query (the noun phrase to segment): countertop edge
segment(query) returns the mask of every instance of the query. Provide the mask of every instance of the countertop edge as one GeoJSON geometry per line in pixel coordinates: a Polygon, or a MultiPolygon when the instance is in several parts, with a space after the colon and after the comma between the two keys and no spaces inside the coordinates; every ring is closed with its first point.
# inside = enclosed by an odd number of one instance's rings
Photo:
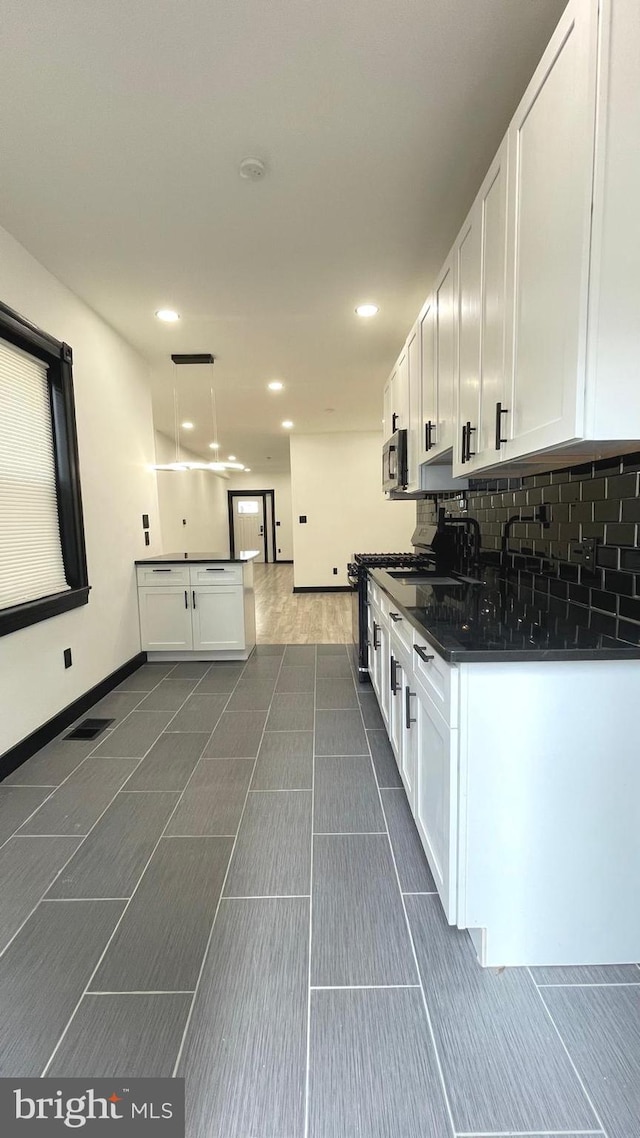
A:
{"type": "Polygon", "coordinates": [[[172,555],[159,555],[155,557],[137,559],[133,562],[136,566],[157,564],[168,565],[174,564],[178,565],[201,564],[247,564],[253,561],[260,554],[257,552],[246,558],[223,556],[172,555]]]}

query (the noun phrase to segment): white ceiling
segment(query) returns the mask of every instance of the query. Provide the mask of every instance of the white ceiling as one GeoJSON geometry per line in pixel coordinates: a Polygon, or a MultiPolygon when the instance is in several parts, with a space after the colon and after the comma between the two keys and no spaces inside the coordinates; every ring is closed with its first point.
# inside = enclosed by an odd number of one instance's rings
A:
{"type": "MultiPolygon", "coordinates": [[[[301,431],[373,429],[380,425],[381,386],[435,273],[443,260],[566,0],[144,0],[0,0],[0,222],[52,271],[90,304],[148,358],[154,370],[154,408],[158,426],[172,432],[172,352],[213,352],[222,447],[255,468],[286,468],[289,448],[280,420],[289,417],[301,431]],[[240,180],[237,165],[247,155],[260,155],[269,165],[268,179],[257,184],[240,180]],[[355,318],[354,305],[370,298],[380,304],[380,315],[368,323],[355,318]],[[152,314],[160,306],[174,306],[183,315],[179,326],[161,326],[152,314]],[[277,377],[287,384],[281,395],[268,395],[265,383],[277,377]]],[[[208,373],[179,370],[180,418],[195,420],[189,446],[202,452],[211,438],[208,373]]]]}

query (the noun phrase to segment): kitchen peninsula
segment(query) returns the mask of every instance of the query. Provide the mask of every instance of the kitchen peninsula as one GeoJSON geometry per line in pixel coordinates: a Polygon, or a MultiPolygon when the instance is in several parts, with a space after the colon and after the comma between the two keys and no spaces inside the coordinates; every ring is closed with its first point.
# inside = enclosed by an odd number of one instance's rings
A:
{"type": "Polygon", "coordinates": [[[141,645],[150,661],[231,660],[246,660],[255,646],[255,602],[253,578],[253,562],[259,551],[248,549],[235,558],[219,552],[165,554],[136,561],[137,582],[141,645]]]}
{"type": "Polygon", "coordinates": [[[574,622],[557,615],[552,597],[529,590],[527,596],[489,567],[476,584],[458,578],[431,585],[381,571],[370,571],[368,584],[369,662],[370,677],[448,922],[468,930],[481,963],[485,966],[632,963],[640,959],[640,911],[634,901],[640,869],[640,847],[637,840],[640,769],[637,759],[637,694],[640,682],[640,648],[598,634],[582,626],[579,609],[574,622]]]}

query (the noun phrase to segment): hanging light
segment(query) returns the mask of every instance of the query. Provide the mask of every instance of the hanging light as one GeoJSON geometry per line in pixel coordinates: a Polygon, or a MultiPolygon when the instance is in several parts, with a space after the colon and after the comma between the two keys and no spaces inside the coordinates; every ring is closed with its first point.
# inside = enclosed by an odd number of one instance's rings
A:
{"type": "MultiPolygon", "coordinates": [[[[215,472],[223,472],[229,470],[244,471],[244,464],[234,461],[223,461],[219,460],[208,462],[183,460],[180,454],[180,427],[178,397],[177,387],[174,382],[173,395],[174,417],[175,461],[166,463],[153,463],[151,469],[181,472],[192,470],[207,470],[215,472]]],[[[212,370],[215,357],[209,353],[194,353],[192,354],[172,354],[171,358],[175,368],[186,365],[210,365],[212,370]]],[[[214,440],[218,438],[216,403],[213,384],[211,381],[210,392],[211,412],[213,435],[214,440]]],[[[217,449],[219,444],[209,444],[213,449],[217,449]]],[[[187,423],[183,423],[182,427],[187,427],[187,423]]]]}

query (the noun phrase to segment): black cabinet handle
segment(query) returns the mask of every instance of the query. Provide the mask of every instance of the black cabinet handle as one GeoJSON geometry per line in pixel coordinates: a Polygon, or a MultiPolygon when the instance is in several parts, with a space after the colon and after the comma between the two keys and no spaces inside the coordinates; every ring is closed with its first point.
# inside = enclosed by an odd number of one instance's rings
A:
{"type": "Polygon", "coordinates": [[[430,420],[425,423],[425,451],[429,451],[434,445],[433,438],[433,434],[434,426],[433,422],[430,420]]]}
{"type": "Polygon", "coordinates": [[[185,609],[188,609],[188,594],[187,590],[184,591],[185,603],[185,609]]]}
{"type": "Polygon", "coordinates": [[[499,451],[502,443],[506,443],[508,439],[502,437],[501,433],[502,427],[502,416],[508,414],[508,409],[503,408],[501,402],[497,402],[496,405],[495,440],[495,449],[499,451]]]}
{"type": "Polygon", "coordinates": [[[389,615],[391,620],[395,623],[402,621],[403,618],[398,613],[390,611],[389,615]]]}
{"type": "Polygon", "coordinates": [[[196,593],[193,589],[192,594],[193,608],[196,609],[196,593]]]}
{"type": "Polygon", "coordinates": [[[211,572],[222,573],[226,572],[224,567],[217,567],[215,568],[208,568],[207,567],[206,572],[211,572]]]}
{"type": "Polygon", "coordinates": [[[470,449],[471,443],[471,435],[476,432],[476,428],[471,426],[471,423],[468,421],[466,425],[466,461],[468,462],[471,457],[475,456],[476,452],[470,449]]]}
{"type": "Polygon", "coordinates": [[[392,415],[392,434],[396,433],[396,428],[398,416],[395,412],[392,415]]]}
{"type": "Polygon", "coordinates": [[[172,571],[171,568],[163,568],[159,569],[155,567],[152,571],[152,572],[157,573],[169,573],[172,571]]]}
{"type": "Polygon", "coordinates": [[[462,430],[461,457],[461,462],[463,465],[466,461],[467,444],[467,440],[466,436],[467,428],[463,423],[462,430]]]}
{"type": "Polygon", "coordinates": [[[391,654],[390,661],[390,688],[394,697],[400,689],[400,686],[397,681],[398,663],[393,654],[391,654]]]}
{"type": "Polygon", "coordinates": [[[424,662],[427,662],[435,658],[434,654],[430,655],[426,653],[425,649],[418,645],[414,645],[414,650],[424,662]]]}
{"type": "Polygon", "coordinates": [[[376,652],[379,648],[379,644],[377,640],[377,634],[379,627],[378,623],[373,620],[373,647],[376,652]]]}
{"type": "Polygon", "coordinates": [[[407,730],[410,730],[412,724],[416,723],[416,719],[411,717],[410,710],[410,699],[415,696],[416,693],[410,691],[409,687],[405,685],[405,726],[407,730]]]}

